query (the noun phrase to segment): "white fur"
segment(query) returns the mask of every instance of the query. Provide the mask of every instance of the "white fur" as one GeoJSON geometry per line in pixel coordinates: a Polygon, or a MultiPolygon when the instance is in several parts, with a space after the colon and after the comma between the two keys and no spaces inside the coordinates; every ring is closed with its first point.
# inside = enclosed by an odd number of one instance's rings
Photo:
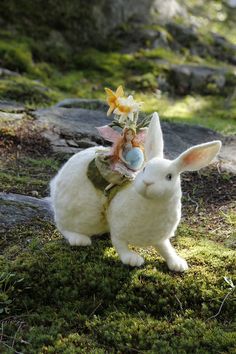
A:
{"type": "Polygon", "coordinates": [[[150,158],[146,165],[144,170],[140,171],[133,183],[117,193],[110,203],[109,208],[105,209],[105,197],[101,191],[97,191],[86,175],[89,162],[94,158],[97,148],[90,148],[73,156],[62,168],[51,183],[51,194],[56,223],[58,228],[71,245],[87,245],[91,244],[90,236],[110,231],[112,242],[123,263],[133,266],[141,266],[144,262],[142,257],[129,249],[129,245],[145,247],[154,245],[165,260],[170,270],[183,272],[188,269],[187,262],[177,255],[169,240],[174,234],[181,218],[181,197],[180,172],[188,170],[196,170],[209,164],[219,151],[221,145],[219,141],[198,145],[186,151],[173,161],[168,160],[163,158],[163,139],[158,115],[154,114],[150,124],[145,147],[146,157],[150,158]]]}

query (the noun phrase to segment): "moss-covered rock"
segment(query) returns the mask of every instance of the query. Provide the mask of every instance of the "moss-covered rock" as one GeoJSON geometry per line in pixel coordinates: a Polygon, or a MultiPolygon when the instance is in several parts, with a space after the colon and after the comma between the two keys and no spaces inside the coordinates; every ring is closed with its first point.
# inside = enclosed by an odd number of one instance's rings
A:
{"type": "Polygon", "coordinates": [[[135,75],[130,77],[128,81],[128,85],[131,89],[138,90],[153,90],[157,89],[158,85],[157,78],[151,73],[145,73],[147,74],[139,75],[141,76],[135,75]]]}
{"type": "Polygon", "coordinates": [[[63,41],[66,41],[74,45],[82,45],[86,44],[95,45],[102,45],[104,40],[114,29],[131,20],[137,19],[145,22],[150,15],[150,11],[154,1],[150,0],[145,2],[138,0],[134,7],[132,1],[119,1],[118,3],[114,1],[94,0],[88,3],[81,1],[65,1],[57,0],[53,2],[49,2],[42,7],[41,1],[23,1],[19,3],[12,0],[7,2],[2,2],[0,6],[1,20],[3,25],[13,26],[19,32],[40,40],[45,39],[49,43],[56,31],[63,41]]]}
{"type": "Polygon", "coordinates": [[[61,97],[59,92],[56,91],[49,88],[39,81],[30,79],[23,76],[17,76],[12,78],[7,78],[0,81],[0,94],[2,99],[10,100],[14,100],[16,101],[25,103],[29,105],[47,105],[55,102],[61,97]]]}

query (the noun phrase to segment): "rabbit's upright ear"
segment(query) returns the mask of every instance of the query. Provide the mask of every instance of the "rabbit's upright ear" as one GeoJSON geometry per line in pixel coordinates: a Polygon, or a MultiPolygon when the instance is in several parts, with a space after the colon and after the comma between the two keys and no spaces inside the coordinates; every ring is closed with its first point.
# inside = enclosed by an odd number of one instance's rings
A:
{"type": "Polygon", "coordinates": [[[195,171],[207,166],[216,156],[218,153],[220,149],[222,144],[221,141],[213,141],[211,142],[202,144],[192,147],[184,152],[176,159],[174,163],[175,163],[179,171],[179,172],[188,171],[195,171]]]}
{"type": "Polygon", "coordinates": [[[155,157],[158,157],[163,158],[163,140],[162,131],[161,129],[159,117],[156,111],[153,115],[149,125],[148,131],[145,143],[145,152],[146,160],[149,160],[155,157]]]}

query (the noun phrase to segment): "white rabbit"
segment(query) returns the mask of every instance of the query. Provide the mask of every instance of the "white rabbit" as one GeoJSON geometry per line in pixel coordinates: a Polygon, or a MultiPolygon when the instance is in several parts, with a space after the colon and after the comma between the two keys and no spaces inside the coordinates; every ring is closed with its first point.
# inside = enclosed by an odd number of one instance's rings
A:
{"type": "Polygon", "coordinates": [[[65,164],[51,183],[51,194],[56,223],[58,228],[71,245],[83,246],[91,244],[91,235],[100,234],[110,231],[111,240],[123,263],[133,266],[140,266],[145,262],[142,257],[128,248],[129,244],[136,246],[154,246],[165,259],[170,270],[183,272],[188,269],[187,262],[176,253],[170,242],[180,221],[181,215],[181,194],[180,173],[184,171],[195,171],[208,165],[220,150],[221,142],[215,141],[195,146],[187,150],[173,161],[163,158],[163,139],[158,114],[154,112],[148,131],[145,146],[145,154],[147,161],[144,169],[138,173],[134,181],[119,191],[111,201],[107,208],[104,208],[106,198],[103,193],[95,188],[87,176],[88,165],[95,156],[96,148],[90,148],[76,154],[65,164]]]}

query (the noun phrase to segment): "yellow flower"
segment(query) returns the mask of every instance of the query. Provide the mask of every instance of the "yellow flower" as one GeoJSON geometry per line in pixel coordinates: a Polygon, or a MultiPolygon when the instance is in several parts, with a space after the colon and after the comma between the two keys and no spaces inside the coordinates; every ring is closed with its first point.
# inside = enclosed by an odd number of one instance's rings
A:
{"type": "Polygon", "coordinates": [[[107,102],[109,106],[109,111],[108,109],[107,116],[108,116],[117,108],[118,104],[117,100],[124,95],[123,87],[121,85],[117,88],[116,92],[114,92],[110,89],[109,88],[105,88],[105,92],[107,93],[107,102]]]}

